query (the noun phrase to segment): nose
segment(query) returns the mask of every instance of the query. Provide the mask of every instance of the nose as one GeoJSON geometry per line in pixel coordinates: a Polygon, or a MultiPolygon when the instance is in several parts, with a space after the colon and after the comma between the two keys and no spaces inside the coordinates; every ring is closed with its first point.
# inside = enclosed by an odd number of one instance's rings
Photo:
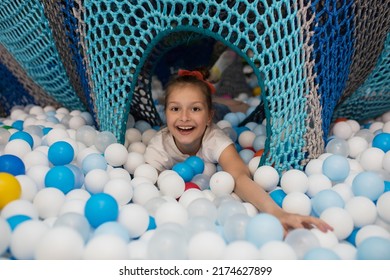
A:
{"type": "Polygon", "coordinates": [[[182,110],[180,116],[181,121],[187,121],[191,118],[190,117],[188,110],[182,110]]]}

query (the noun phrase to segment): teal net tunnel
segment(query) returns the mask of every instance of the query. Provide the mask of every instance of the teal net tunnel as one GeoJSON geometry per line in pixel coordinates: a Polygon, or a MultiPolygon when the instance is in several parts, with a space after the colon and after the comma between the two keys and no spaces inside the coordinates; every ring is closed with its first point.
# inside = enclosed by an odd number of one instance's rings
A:
{"type": "Polygon", "coordinates": [[[154,125],[159,125],[163,123],[155,107],[151,92],[151,79],[156,70],[157,63],[168,50],[204,38],[211,38],[232,49],[252,67],[262,89],[262,102],[252,115],[264,111],[267,122],[267,140],[262,164],[273,165],[280,171],[292,168],[303,168],[308,161],[319,156],[324,150],[324,142],[329,132],[331,122],[338,117],[361,119],[371,118],[390,109],[389,94],[389,48],[390,0],[354,1],[316,0],[312,1],[232,0],[201,0],[197,1],[171,0],[115,0],[95,1],[69,0],[55,1],[43,0],[15,1],[7,0],[0,3],[0,73],[17,84],[13,90],[5,89],[1,82],[0,95],[3,103],[0,110],[6,111],[17,103],[13,95],[24,95],[25,104],[33,99],[37,104],[53,104],[74,109],[88,110],[92,114],[99,129],[113,132],[119,140],[123,142],[129,113],[154,125]]]}

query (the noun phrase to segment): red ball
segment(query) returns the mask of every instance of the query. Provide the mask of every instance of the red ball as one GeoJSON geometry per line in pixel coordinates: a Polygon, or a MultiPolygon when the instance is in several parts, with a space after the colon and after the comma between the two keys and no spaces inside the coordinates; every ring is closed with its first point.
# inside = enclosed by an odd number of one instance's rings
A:
{"type": "Polygon", "coordinates": [[[199,186],[196,184],[192,182],[186,182],[185,185],[185,191],[189,189],[197,189],[201,190],[199,186]]]}

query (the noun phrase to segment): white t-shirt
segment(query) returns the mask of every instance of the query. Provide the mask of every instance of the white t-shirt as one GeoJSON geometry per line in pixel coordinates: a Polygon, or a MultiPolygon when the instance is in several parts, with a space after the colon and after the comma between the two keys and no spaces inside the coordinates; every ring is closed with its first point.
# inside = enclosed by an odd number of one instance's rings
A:
{"type": "MultiPolygon", "coordinates": [[[[160,171],[171,169],[177,163],[184,161],[189,155],[183,153],[177,148],[172,135],[166,127],[157,132],[156,134],[150,141],[144,155],[145,161],[160,171]]],[[[216,125],[213,124],[207,128],[203,137],[201,147],[196,155],[205,161],[205,164],[210,163],[216,164],[221,154],[226,147],[233,143],[230,137],[216,125]]]]}

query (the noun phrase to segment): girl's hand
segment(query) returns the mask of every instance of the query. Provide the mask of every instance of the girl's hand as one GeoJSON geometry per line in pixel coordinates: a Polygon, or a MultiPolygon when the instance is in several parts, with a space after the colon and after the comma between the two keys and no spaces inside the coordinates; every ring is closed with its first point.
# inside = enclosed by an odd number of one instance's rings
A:
{"type": "Polygon", "coordinates": [[[327,232],[329,230],[333,231],[333,228],[325,222],[322,220],[318,218],[310,216],[305,216],[297,214],[292,214],[284,211],[277,215],[277,217],[282,224],[284,228],[286,234],[289,230],[297,228],[304,228],[308,229],[317,228],[323,232],[327,232]]]}

